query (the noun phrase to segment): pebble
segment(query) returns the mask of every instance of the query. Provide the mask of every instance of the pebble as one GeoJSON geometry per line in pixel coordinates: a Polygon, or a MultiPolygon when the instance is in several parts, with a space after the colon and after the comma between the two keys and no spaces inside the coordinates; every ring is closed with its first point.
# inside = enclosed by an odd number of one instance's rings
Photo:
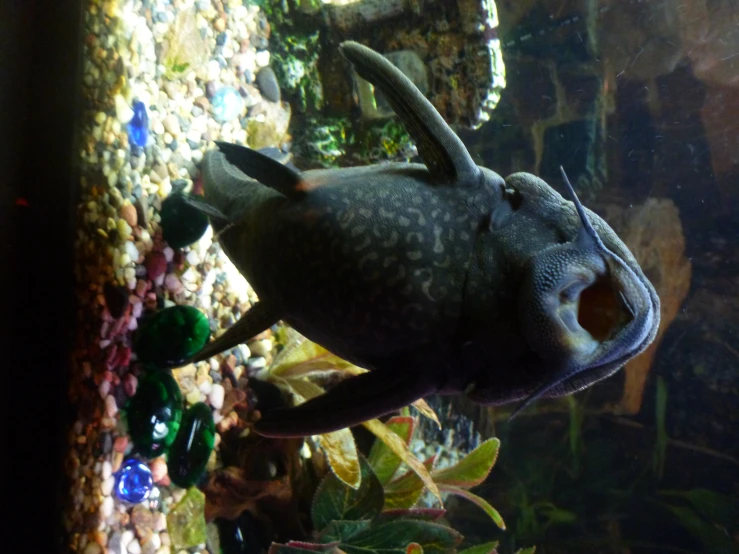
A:
{"type": "Polygon", "coordinates": [[[267,50],[261,50],[256,53],[255,59],[257,66],[263,68],[268,66],[270,61],[270,52],[267,50]]]}
{"type": "Polygon", "coordinates": [[[174,257],[174,251],[171,247],[167,246],[161,251],[164,255],[167,262],[167,263],[172,262],[172,261],[174,257]]]}
{"type": "Polygon", "coordinates": [[[140,545],[137,539],[133,539],[129,544],[127,548],[128,553],[131,554],[142,554],[142,550],[140,545]]]}
{"type": "MultiPolygon", "coordinates": [[[[100,491],[105,496],[111,496],[115,483],[115,477],[111,475],[111,476],[107,478],[102,481],[100,491]]],[[[112,463],[111,466],[112,469],[112,463]]]]}
{"type": "Polygon", "coordinates": [[[135,395],[137,389],[138,381],[137,377],[133,373],[128,373],[124,379],[124,389],[127,395],[131,397],[135,395]]]}
{"type": "Polygon", "coordinates": [[[225,390],[223,386],[215,382],[212,386],[209,396],[210,405],[217,410],[220,410],[223,406],[225,395],[225,390]]]}
{"type": "Polygon", "coordinates": [[[83,551],[83,554],[102,554],[103,551],[101,546],[98,543],[94,542],[88,542],[83,551]]]}
{"type": "Polygon", "coordinates": [[[120,210],[120,215],[123,220],[132,228],[137,226],[138,221],[138,217],[135,206],[129,202],[122,204],[120,210]]]}
{"type": "Polygon", "coordinates": [[[266,357],[268,353],[272,350],[273,346],[272,341],[268,339],[261,339],[253,342],[249,344],[249,348],[253,356],[257,356],[266,357]]]}
{"type": "Polygon", "coordinates": [[[123,548],[127,548],[130,543],[132,542],[135,537],[134,533],[132,530],[128,529],[129,530],[126,530],[122,533],[120,543],[123,548]]]}
{"type": "Polygon", "coordinates": [[[121,94],[117,94],[114,98],[115,108],[116,112],[116,116],[118,120],[121,124],[126,124],[130,122],[134,115],[134,111],[128,104],[121,94]]]}
{"type": "Polygon", "coordinates": [[[274,70],[268,66],[260,70],[256,77],[257,85],[263,96],[268,100],[272,102],[279,103],[281,99],[280,89],[274,70]]]}
{"type": "Polygon", "coordinates": [[[111,387],[111,383],[108,381],[103,380],[100,384],[98,388],[99,393],[102,399],[106,399],[110,392],[111,387]]]}
{"type": "Polygon", "coordinates": [[[115,397],[112,395],[108,395],[105,399],[105,403],[106,413],[110,418],[114,417],[118,412],[118,407],[116,403],[115,397]]]}
{"type": "Polygon", "coordinates": [[[152,474],[152,478],[155,483],[161,482],[167,475],[167,467],[166,460],[162,457],[158,457],[150,462],[150,469],[152,474]]]}
{"type": "Polygon", "coordinates": [[[181,281],[177,275],[173,273],[170,273],[166,275],[164,283],[166,288],[171,292],[175,294],[181,292],[184,288],[181,281]]]}
{"type": "Polygon", "coordinates": [[[112,476],[112,465],[110,461],[106,460],[105,460],[102,465],[101,470],[101,475],[102,479],[106,479],[112,476]]]}
{"type": "Polygon", "coordinates": [[[114,506],[114,500],[112,496],[106,496],[103,501],[101,505],[101,513],[106,520],[113,514],[114,506]]]}

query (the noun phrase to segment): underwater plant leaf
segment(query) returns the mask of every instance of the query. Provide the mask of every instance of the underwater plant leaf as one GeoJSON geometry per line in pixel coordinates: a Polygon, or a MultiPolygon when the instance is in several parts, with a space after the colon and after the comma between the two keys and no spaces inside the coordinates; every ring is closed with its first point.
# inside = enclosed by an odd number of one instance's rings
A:
{"type": "Polygon", "coordinates": [[[739,545],[723,530],[702,518],[694,511],[690,508],[681,506],[676,506],[664,503],[659,503],[664,507],[670,511],[679,521],[682,526],[712,554],[735,554],[739,553],[739,545]]]}
{"type": "Polygon", "coordinates": [[[496,554],[499,541],[493,541],[471,547],[466,549],[459,552],[459,554],[496,554]]]}
{"type": "Polygon", "coordinates": [[[544,517],[548,520],[549,523],[556,523],[560,524],[565,523],[574,523],[577,519],[577,515],[574,513],[560,508],[551,502],[545,501],[534,504],[534,508],[544,517]]]}
{"type": "Polygon", "coordinates": [[[361,482],[361,477],[360,468],[357,450],[353,435],[349,429],[342,429],[337,431],[320,435],[317,436],[317,441],[325,453],[328,461],[334,474],[347,485],[354,489],[358,488],[361,482]]]}
{"type": "Polygon", "coordinates": [[[654,448],[653,457],[653,469],[660,481],[664,472],[668,439],[666,428],[666,409],[668,396],[667,387],[663,378],[658,376],[655,404],[655,413],[657,432],[657,436],[654,448]]]}
{"type": "Polygon", "coordinates": [[[364,457],[359,455],[361,478],[360,486],[356,489],[349,487],[333,473],[328,473],[320,484],[314,496],[311,511],[314,528],[318,530],[324,529],[333,520],[352,520],[371,519],[377,516],[381,512],[384,502],[384,498],[382,486],[364,457]]]}
{"type": "Polygon", "coordinates": [[[436,521],[446,514],[446,509],[423,508],[421,509],[398,509],[385,511],[378,516],[374,521],[375,524],[385,523],[399,519],[418,519],[426,521],[436,521]]]}
{"type": "Polygon", "coordinates": [[[490,505],[487,501],[463,488],[450,485],[440,485],[440,489],[443,491],[460,496],[469,500],[484,510],[493,521],[501,530],[505,530],[506,528],[503,518],[497,510],[490,505]]]}
{"type": "Polygon", "coordinates": [[[673,490],[663,490],[658,493],[662,496],[681,498],[688,502],[696,512],[711,522],[716,523],[727,529],[731,529],[735,526],[739,525],[739,499],[707,489],[696,488],[687,491],[673,490]]]}
{"type": "MultiPolygon", "coordinates": [[[[462,540],[462,536],[452,528],[435,523],[418,520],[397,520],[381,525],[374,525],[369,529],[355,536],[346,546],[365,548],[375,552],[384,552],[399,550],[404,553],[409,544],[416,543],[421,546],[424,552],[431,553],[445,554],[452,550],[462,540]]],[[[342,544],[342,550],[346,545],[342,544]]]]}
{"type": "Polygon", "coordinates": [[[320,552],[327,553],[340,552],[337,547],[338,543],[321,544],[296,541],[291,541],[286,544],[272,543],[268,551],[268,554],[300,554],[320,552]]]}
{"type": "Polygon", "coordinates": [[[415,402],[411,405],[417,410],[424,416],[432,421],[436,424],[438,429],[442,429],[441,423],[437,415],[424,399],[420,399],[415,402]]]}
{"type": "Polygon", "coordinates": [[[423,554],[423,549],[421,545],[417,543],[414,542],[409,544],[406,549],[406,554],[423,554]]]}
{"type": "Polygon", "coordinates": [[[403,462],[417,475],[424,486],[435,496],[441,501],[440,493],[436,484],[432,478],[428,470],[424,465],[410,450],[408,445],[396,434],[390,430],[378,420],[374,419],[363,423],[364,426],[372,432],[403,462]]]}
{"type": "Polygon", "coordinates": [[[372,522],[369,520],[345,521],[332,521],[326,528],[322,530],[319,537],[321,541],[330,542],[346,542],[359,533],[368,529],[372,522]]]}
{"type": "Polygon", "coordinates": [[[467,489],[478,485],[486,479],[496,461],[499,452],[500,442],[496,437],[484,442],[453,466],[432,472],[432,479],[440,485],[450,485],[467,489]]]}
{"type": "MultiPolygon", "coordinates": [[[[400,466],[402,462],[399,456],[394,453],[382,438],[375,441],[367,458],[375,473],[380,481],[383,485],[390,481],[400,466]]],[[[385,429],[383,433],[387,434],[389,432],[395,433],[407,445],[409,444],[415,428],[415,421],[412,417],[397,416],[390,419],[384,423],[385,429]]]]}
{"type": "MultiPolygon", "coordinates": [[[[385,503],[382,511],[411,508],[415,505],[422,494],[425,487],[418,474],[412,471],[408,472],[385,485],[385,503]]],[[[432,457],[423,462],[427,471],[431,469],[436,457],[432,457]]]]}

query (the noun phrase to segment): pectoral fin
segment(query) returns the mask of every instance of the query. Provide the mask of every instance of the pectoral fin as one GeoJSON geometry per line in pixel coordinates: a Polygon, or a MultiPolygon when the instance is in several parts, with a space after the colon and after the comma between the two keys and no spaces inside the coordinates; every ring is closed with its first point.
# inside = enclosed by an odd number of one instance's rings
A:
{"type": "Polygon", "coordinates": [[[245,342],[256,335],[267,329],[278,321],[281,317],[279,310],[268,302],[259,301],[243,314],[240,319],[221,336],[207,344],[204,348],[188,361],[188,363],[195,363],[209,358],[245,342]]]}
{"type": "Polygon", "coordinates": [[[244,146],[220,141],[216,141],[217,147],[224,155],[229,163],[233,165],[246,175],[256,180],[262,184],[276,190],[289,198],[298,198],[303,196],[304,192],[300,190],[299,186],[302,180],[300,174],[270,156],[244,146]]]}
{"type": "Polygon", "coordinates": [[[479,169],[472,159],[463,143],[447,124],[434,107],[408,78],[386,58],[378,53],[356,42],[346,41],[341,44],[340,49],[342,53],[354,66],[360,76],[381,90],[409,133],[415,141],[419,153],[434,180],[438,183],[452,185],[477,184],[479,169]]]}
{"type": "Polygon", "coordinates": [[[276,410],[270,412],[255,424],[255,429],[259,434],[270,437],[298,437],[325,433],[355,425],[400,409],[438,390],[438,384],[431,373],[422,373],[410,372],[406,370],[396,371],[374,371],[351,377],[335,386],[327,392],[296,407],[276,410]]]}

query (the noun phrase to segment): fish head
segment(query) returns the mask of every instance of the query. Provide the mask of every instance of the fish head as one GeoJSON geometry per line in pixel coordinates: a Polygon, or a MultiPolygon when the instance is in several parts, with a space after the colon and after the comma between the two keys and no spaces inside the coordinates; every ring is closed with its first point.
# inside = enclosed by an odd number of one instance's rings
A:
{"type": "Polygon", "coordinates": [[[525,367],[521,368],[520,379],[507,396],[497,391],[494,377],[479,389],[472,388],[470,398],[481,403],[500,403],[524,399],[514,415],[538,398],[560,396],[577,392],[613,374],[628,361],[643,351],[655,339],[660,319],[660,302],[655,290],[626,246],[605,221],[582,205],[562,170],[569,198],[568,202],[544,181],[528,173],[516,173],[506,179],[507,195],[517,197],[514,213],[506,219],[506,256],[518,284],[515,300],[518,330],[526,346],[525,367]]]}

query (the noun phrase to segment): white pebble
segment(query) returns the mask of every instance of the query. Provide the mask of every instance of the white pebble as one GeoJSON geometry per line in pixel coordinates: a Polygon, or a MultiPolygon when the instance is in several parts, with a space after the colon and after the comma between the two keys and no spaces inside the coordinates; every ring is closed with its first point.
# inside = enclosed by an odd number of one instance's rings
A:
{"type": "Polygon", "coordinates": [[[246,344],[242,344],[238,346],[239,349],[243,359],[246,360],[252,357],[252,355],[251,351],[247,345],[246,344]]]}
{"type": "Polygon", "coordinates": [[[158,190],[159,195],[163,198],[166,198],[171,192],[172,188],[171,183],[169,177],[163,179],[159,185],[158,190]]]}
{"type": "Polygon", "coordinates": [[[133,242],[127,241],[125,244],[125,251],[128,255],[130,259],[134,261],[138,261],[140,254],[133,242]]]}
{"type": "Polygon", "coordinates": [[[269,65],[270,59],[270,52],[266,50],[258,51],[255,58],[256,63],[258,67],[265,67],[269,65]]]}
{"type": "Polygon", "coordinates": [[[112,475],[112,465],[110,461],[107,460],[103,462],[101,470],[101,475],[102,479],[106,479],[112,475]]]}
{"type": "Polygon", "coordinates": [[[251,351],[254,356],[260,356],[265,357],[272,349],[272,344],[271,340],[267,339],[263,339],[261,340],[255,341],[250,344],[249,347],[251,351]]]}
{"type": "Polygon", "coordinates": [[[155,551],[159,549],[162,546],[160,537],[158,533],[153,533],[150,538],[148,542],[147,540],[147,545],[152,544],[155,551]]]}
{"type": "Polygon", "coordinates": [[[161,548],[157,550],[156,554],[170,554],[170,550],[169,546],[162,546],[161,548]]]}
{"type": "Polygon", "coordinates": [[[106,496],[103,501],[101,507],[101,513],[105,519],[109,518],[113,513],[114,505],[114,501],[112,496],[106,496]]]}
{"type": "Polygon", "coordinates": [[[138,540],[134,539],[130,543],[127,548],[129,554],[141,554],[142,550],[138,540]]]}
{"type": "Polygon", "coordinates": [[[212,390],[213,384],[210,380],[206,380],[200,384],[199,389],[203,394],[207,396],[211,394],[212,390]]]}
{"type": "Polygon", "coordinates": [[[118,409],[114,395],[108,395],[105,399],[106,414],[112,418],[118,413],[118,409]]]}
{"type": "Polygon", "coordinates": [[[135,268],[131,267],[128,267],[124,269],[123,275],[127,285],[130,290],[135,289],[137,279],[136,278],[135,268]]]}
{"type": "Polygon", "coordinates": [[[132,319],[136,319],[140,317],[143,311],[143,304],[144,303],[139,300],[138,302],[133,302],[132,305],[132,319]]]}
{"type": "Polygon", "coordinates": [[[172,261],[174,256],[174,252],[172,248],[168,246],[167,246],[162,251],[165,256],[165,258],[168,263],[172,261]]]}
{"type": "Polygon", "coordinates": [[[187,262],[192,266],[196,266],[201,262],[199,254],[196,250],[190,250],[187,255],[186,258],[187,262]]]}
{"type": "Polygon", "coordinates": [[[115,476],[111,476],[105,479],[104,479],[101,485],[101,493],[105,496],[109,496],[112,492],[113,488],[115,484],[115,476]]]}
{"type": "Polygon", "coordinates": [[[122,533],[121,538],[121,544],[123,548],[127,548],[129,544],[130,544],[134,537],[134,532],[131,530],[126,530],[122,533]]]}
{"type": "Polygon", "coordinates": [[[99,393],[102,399],[106,398],[110,392],[111,384],[108,380],[104,380],[100,383],[99,388],[99,393]]]}
{"type": "Polygon", "coordinates": [[[176,294],[182,291],[183,287],[182,283],[175,273],[171,273],[165,276],[165,287],[171,292],[176,294]]]}
{"type": "Polygon", "coordinates": [[[211,391],[209,395],[209,400],[211,404],[216,410],[220,410],[223,406],[225,395],[225,388],[220,384],[216,383],[212,385],[211,391]]]}
{"type": "Polygon", "coordinates": [[[130,331],[134,331],[136,330],[138,326],[137,319],[133,318],[131,318],[128,323],[127,328],[130,331]]]}

